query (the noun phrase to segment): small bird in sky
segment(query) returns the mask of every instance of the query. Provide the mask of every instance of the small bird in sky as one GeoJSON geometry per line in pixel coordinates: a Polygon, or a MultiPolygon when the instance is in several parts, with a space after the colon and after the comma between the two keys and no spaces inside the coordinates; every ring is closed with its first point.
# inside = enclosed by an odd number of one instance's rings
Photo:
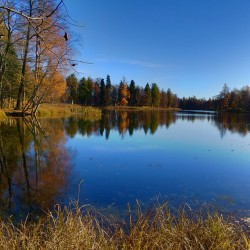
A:
{"type": "Polygon", "coordinates": [[[68,35],[66,31],[63,37],[65,38],[65,41],[68,41],[68,35]]]}

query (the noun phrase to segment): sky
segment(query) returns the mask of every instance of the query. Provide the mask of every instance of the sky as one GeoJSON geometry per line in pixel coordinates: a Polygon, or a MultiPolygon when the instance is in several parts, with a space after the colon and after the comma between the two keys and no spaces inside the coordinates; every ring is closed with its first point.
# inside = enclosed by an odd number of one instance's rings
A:
{"type": "Polygon", "coordinates": [[[143,87],[147,84],[157,83],[160,89],[166,90],[169,88],[180,97],[195,96],[199,98],[209,98],[219,94],[225,82],[230,89],[243,87],[250,84],[250,0],[63,0],[71,17],[84,27],[70,26],[75,38],[79,35],[75,59],[94,63],[90,64],[77,63],[77,78],[88,77],[105,79],[108,73],[111,78],[112,84],[119,84],[124,77],[128,83],[133,79],[137,85],[143,87]]]}

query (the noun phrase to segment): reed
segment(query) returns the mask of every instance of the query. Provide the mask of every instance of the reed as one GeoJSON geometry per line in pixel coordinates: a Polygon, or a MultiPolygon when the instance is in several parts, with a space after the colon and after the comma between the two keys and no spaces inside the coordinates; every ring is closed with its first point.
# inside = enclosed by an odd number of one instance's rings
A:
{"type": "Polygon", "coordinates": [[[124,221],[115,220],[112,216],[105,216],[98,213],[88,212],[81,207],[76,203],[74,207],[61,207],[57,205],[54,211],[49,212],[36,222],[31,223],[23,222],[16,226],[9,222],[0,222],[0,249],[60,249],[120,249],[167,249],[188,249],[192,250],[199,249],[250,249],[250,241],[249,237],[242,227],[231,218],[225,219],[219,213],[210,213],[208,209],[205,213],[191,213],[181,209],[176,213],[172,214],[165,204],[143,213],[138,205],[137,209],[136,216],[132,215],[129,207],[128,219],[124,221]]]}

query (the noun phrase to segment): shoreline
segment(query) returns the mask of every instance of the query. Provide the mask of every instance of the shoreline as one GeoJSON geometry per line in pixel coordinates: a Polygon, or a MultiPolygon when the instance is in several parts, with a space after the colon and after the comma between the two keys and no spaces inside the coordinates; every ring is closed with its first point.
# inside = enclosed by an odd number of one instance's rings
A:
{"type": "Polygon", "coordinates": [[[187,208],[180,208],[174,212],[170,211],[166,204],[159,204],[155,207],[143,212],[138,202],[133,214],[129,204],[128,207],[128,217],[124,220],[117,219],[113,214],[104,215],[97,211],[91,211],[85,206],[80,207],[78,203],[74,202],[70,206],[62,207],[58,204],[53,211],[49,211],[43,216],[39,217],[36,222],[28,222],[27,217],[25,222],[15,225],[10,220],[6,222],[0,220],[0,245],[2,250],[13,249],[70,249],[112,249],[162,249],[166,250],[179,249],[225,249],[249,249],[250,243],[250,232],[244,227],[249,227],[248,221],[240,222],[232,217],[225,218],[217,212],[211,212],[210,207],[203,206],[197,213],[187,208]]]}

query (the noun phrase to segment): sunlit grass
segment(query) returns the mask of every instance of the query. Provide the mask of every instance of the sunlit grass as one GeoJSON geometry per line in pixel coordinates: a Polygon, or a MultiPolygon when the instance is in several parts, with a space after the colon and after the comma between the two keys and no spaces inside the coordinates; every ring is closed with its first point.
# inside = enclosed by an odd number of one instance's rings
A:
{"type": "Polygon", "coordinates": [[[0,111],[0,121],[4,120],[6,117],[5,112],[1,110],[0,111]]]}
{"type": "Polygon", "coordinates": [[[101,119],[101,110],[97,108],[89,107],[82,106],[74,104],[75,105],[65,104],[43,104],[39,106],[37,113],[38,118],[39,117],[63,117],[74,116],[78,116],[84,119],[93,120],[97,120],[101,119]]]}
{"type": "Polygon", "coordinates": [[[107,106],[102,108],[105,110],[114,110],[131,111],[152,111],[150,110],[154,111],[156,110],[173,111],[179,111],[180,109],[181,108],[177,108],[169,107],[171,108],[155,107],[144,106],[140,107],[134,106],[136,107],[132,106],[107,106]]]}
{"type": "Polygon", "coordinates": [[[88,212],[83,213],[81,208],[76,204],[73,208],[56,206],[55,211],[49,213],[38,221],[30,224],[24,222],[15,227],[11,222],[8,223],[0,222],[0,249],[88,249],[170,249],[221,249],[249,249],[250,245],[249,237],[243,231],[242,227],[231,219],[225,219],[217,213],[211,213],[207,210],[201,213],[185,212],[182,208],[174,214],[170,212],[166,205],[163,205],[143,213],[138,205],[137,210],[137,214],[133,216],[129,209],[127,221],[120,221],[115,219],[111,216],[105,216],[98,213],[88,212]]]}

